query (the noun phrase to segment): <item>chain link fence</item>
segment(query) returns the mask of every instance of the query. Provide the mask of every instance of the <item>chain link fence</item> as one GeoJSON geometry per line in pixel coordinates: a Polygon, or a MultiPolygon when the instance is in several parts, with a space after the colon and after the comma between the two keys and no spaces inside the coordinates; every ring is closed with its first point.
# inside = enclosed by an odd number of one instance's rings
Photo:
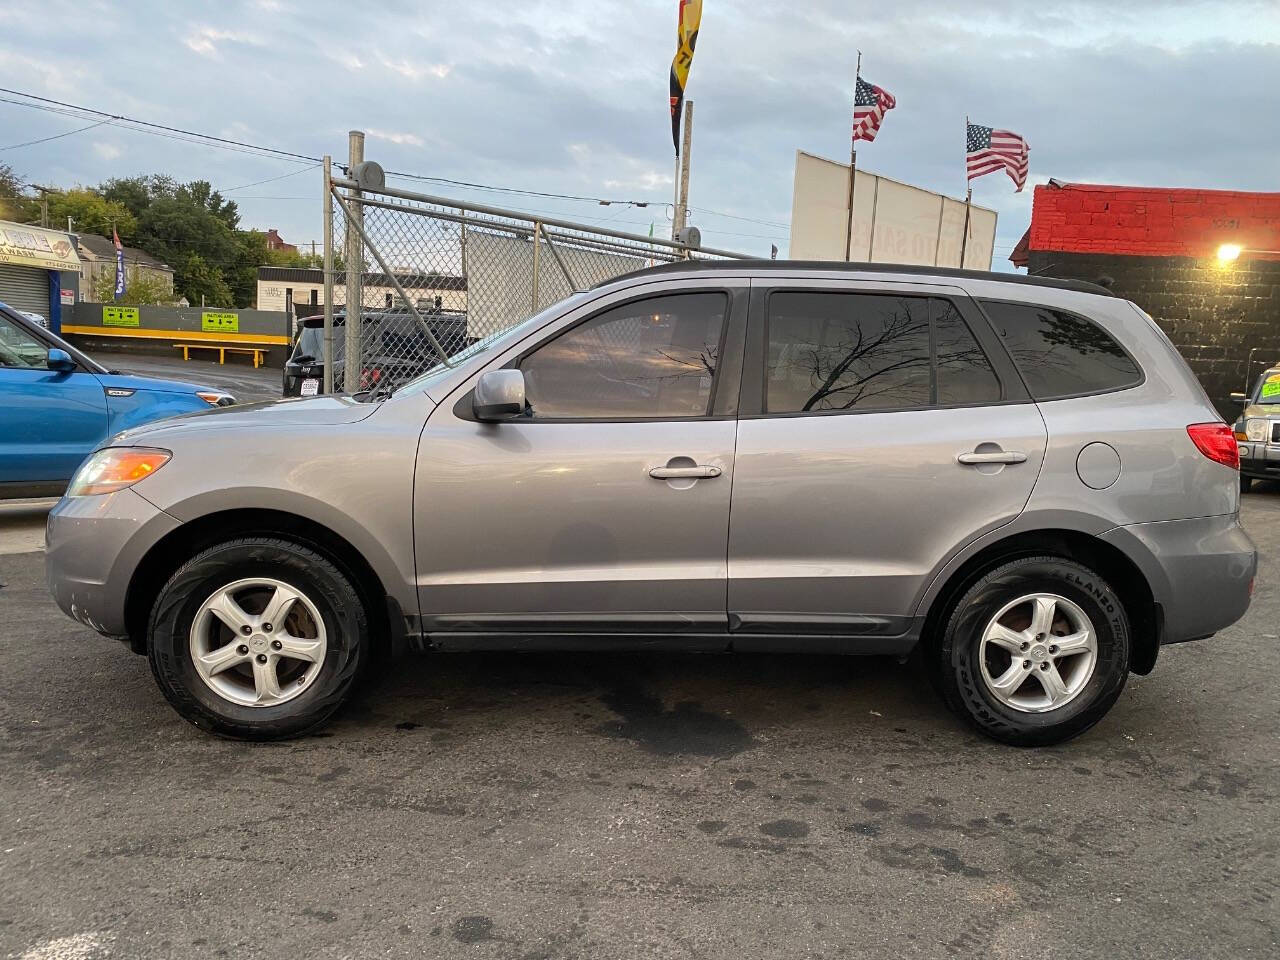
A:
{"type": "Polygon", "coordinates": [[[334,370],[333,390],[341,392],[394,388],[477,341],[494,336],[573,293],[634,270],[684,259],[745,257],[728,251],[698,249],[683,243],[606,230],[569,222],[384,187],[370,191],[351,180],[333,179],[328,195],[332,218],[325,218],[334,254],[333,293],[334,314],[331,358],[326,351],[326,370],[334,370]]]}

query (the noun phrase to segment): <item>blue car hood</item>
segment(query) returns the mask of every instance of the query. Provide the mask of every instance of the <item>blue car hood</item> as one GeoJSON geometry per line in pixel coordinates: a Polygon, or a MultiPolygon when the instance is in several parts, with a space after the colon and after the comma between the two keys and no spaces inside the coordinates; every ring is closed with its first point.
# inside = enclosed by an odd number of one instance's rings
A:
{"type": "Polygon", "coordinates": [[[186,382],[120,373],[111,373],[107,374],[94,374],[106,388],[192,395],[199,391],[214,391],[212,387],[186,382]]]}

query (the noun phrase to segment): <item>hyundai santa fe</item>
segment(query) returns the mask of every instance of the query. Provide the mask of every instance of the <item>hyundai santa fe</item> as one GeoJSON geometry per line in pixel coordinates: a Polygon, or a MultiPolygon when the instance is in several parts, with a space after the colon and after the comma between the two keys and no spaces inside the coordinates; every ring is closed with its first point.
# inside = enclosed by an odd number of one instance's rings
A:
{"type": "Polygon", "coordinates": [[[83,465],[47,522],[47,575],[57,603],[73,618],[146,654],[164,696],[194,725],[227,736],[262,739],[296,735],[326,721],[383,649],[649,649],[918,654],[947,704],[986,735],[1020,746],[1054,743],[1088,730],[1117,700],[1129,674],[1151,672],[1161,645],[1206,638],[1242,617],[1250,601],[1257,555],[1239,520],[1238,443],[1166,337],[1141,309],[1090,284],[970,272],[824,263],[735,261],[682,263],[640,271],[576,294],[495,337],[477,342],[397,389],[228,408],[137,428],[110,439],[83,465]]]}

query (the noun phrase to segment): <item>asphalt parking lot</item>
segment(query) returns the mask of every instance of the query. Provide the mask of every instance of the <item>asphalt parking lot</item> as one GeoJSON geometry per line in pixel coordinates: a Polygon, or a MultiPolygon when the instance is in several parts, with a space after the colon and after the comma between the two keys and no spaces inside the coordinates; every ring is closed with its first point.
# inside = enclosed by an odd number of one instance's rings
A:
{"type": "Polygon", "coordinates": [[[191,360],[185,361],[179,356],[165,356],[108,351],[89,351],[96,360],[112,370],[138,375],[181,380],[230,392],[241,404],[280,398],[282,387],[282,370],[278,367],[253,367],[246,357],[233,354],[225,364],[193,356],[191,360]]]}
{"type": "MultiPolygon", "coordinates": [[[[28,958],[157,957],[797,958],[838,957],[1154,958],[1275,957],[1280,949],[1280,705],[1275,678],[1280,667],[1280,490],[1264,484],[1245,499],[1244,518],[1263,555],[1257,594],[1247,619],[1211,641],[1165,649],[1154,675],[1133,679],[1113,712],[1084,738],[1053,749],[1017,750],[984,741],[952,719],[912,669],[884,659],[622,655],[457,655],[404,659],[320,734],[297,742],[255,746],[213,739],[180,721],[154,687],[146,662],[58,614],[46,593],[39,553],[0,553],[0,956],[28,958]]],[[[42,521],[39,509],[12,508],[0,521],[0,544],[19,548],[42,521]]]]}

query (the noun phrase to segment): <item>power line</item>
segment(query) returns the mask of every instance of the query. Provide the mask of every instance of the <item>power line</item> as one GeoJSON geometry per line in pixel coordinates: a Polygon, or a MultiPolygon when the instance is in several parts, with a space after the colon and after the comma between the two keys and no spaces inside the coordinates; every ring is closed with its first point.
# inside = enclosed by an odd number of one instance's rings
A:
{"type": "MultiPolygon", "coordinates": [[[[220,192],[224,194],[233,192],[291,177],[317,169],[322,163],[312,166],[306,167],[275,177],[268,178],[228,189],[220,192]]],[[[252,197],[244,199],[257,199],[252,197]]],[[[278,198],[281,199],[291,199],[289,198],[278,198]]]]}
{"type": "Polygon", "coordinates": [[[0,93],[21,97],[37,103],[27,103],[10,100],[4,101],[18,105],[57,112],[74,111],[79,114],[104,118],[102,122],[116,125],[129,124],[129,128],[165,136],[176,135],[230,148],[246,149],[285,158],[319,164],[322,159],[272,147],[205,134],[176,127],[133,118],[6,88],[0,88],[0,93]]]}
{"type": "Polygon", "coordinates": [[[108,123],[106,120],[101,120],[80,128],[55,135],[10,145],[4,147],[0,147],[0,151],[5,151],[39,144],[48,142],[76,134],[81,133],[108,123]]]}
{"type": "Polygon", "coordinates": [[[643,208],[653,205],[660,205],[666,201],[648,200],[632,200],[614,199],[591,196],[527,190],[410,173],[387,170],[385,175],[420,181],[439,183],[479,190],[582,202],[590,202],[605,206],[620,205],[643,208]]]}

